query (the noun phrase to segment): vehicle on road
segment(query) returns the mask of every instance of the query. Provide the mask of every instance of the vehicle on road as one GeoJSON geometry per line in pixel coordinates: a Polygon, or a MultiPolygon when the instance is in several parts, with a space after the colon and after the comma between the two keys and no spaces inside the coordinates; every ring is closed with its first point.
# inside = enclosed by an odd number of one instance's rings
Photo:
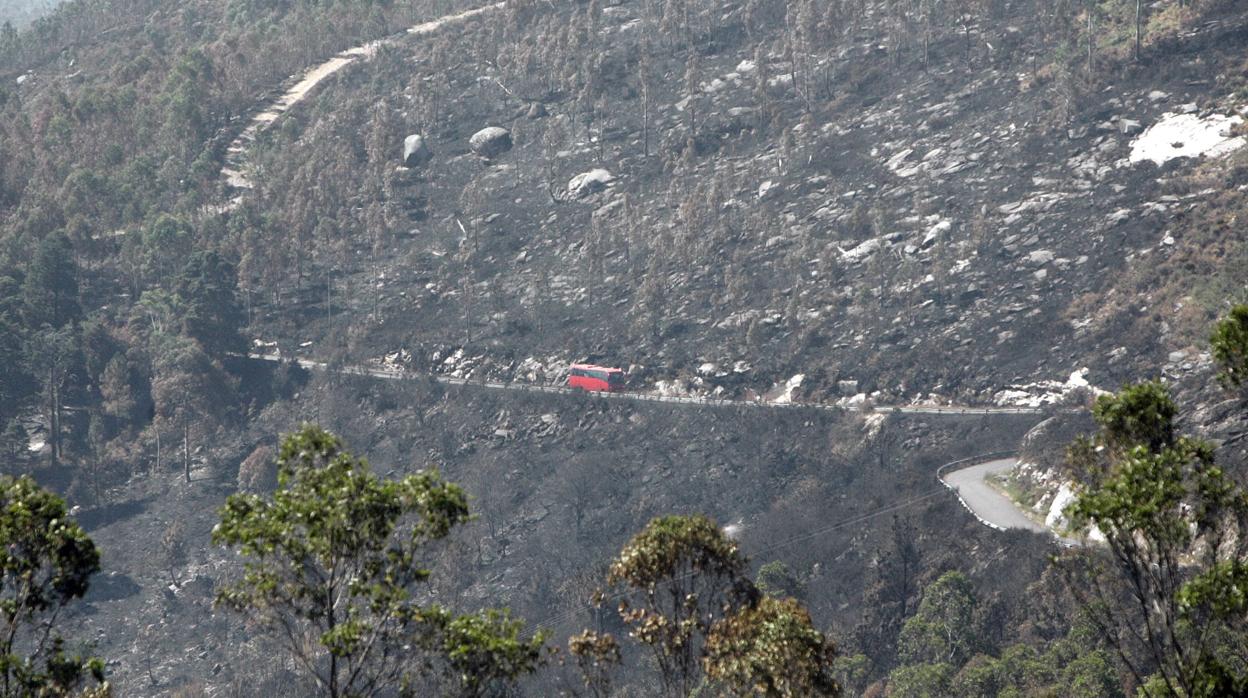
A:
{"type": "Polygon", "coordinates": [[[614,392],[624,389],[625,374],[622,369],[605,367],[588,364],[572,364],[569,371],[567,386],[574,388],[579,388],[586,391],[614,392]]]}

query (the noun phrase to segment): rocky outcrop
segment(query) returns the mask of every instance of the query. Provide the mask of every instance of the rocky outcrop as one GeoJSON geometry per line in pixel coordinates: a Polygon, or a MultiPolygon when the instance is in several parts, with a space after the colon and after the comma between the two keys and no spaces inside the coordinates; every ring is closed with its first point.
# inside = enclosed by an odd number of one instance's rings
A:
{"type": "Polygon", "coordinates": [[[1091,434],[1095,432],[1096,427],[1088,413],[1082,412],[1073,413],[1061,412],[1033,427],[1024,437],[1020,447],[1019,460],[1049,470],[1058,469],[1065,463],[1066,449],[1078,436],[1091,434]]]}
{"type": "Polygon", "coordinates": [[[494,158],[512,149],[512,141],[510,132],[505,128],[491,126],[480,130],[470,138],[469,145],[473,152],[484,158],[494,158]]]}
{"type": "Polygon", "coordinates": [[[615,178],[608,170],[597,168],[574,176],[568,183],[568,194],[575,198],[581,198],[604,190],[615,178]]]}

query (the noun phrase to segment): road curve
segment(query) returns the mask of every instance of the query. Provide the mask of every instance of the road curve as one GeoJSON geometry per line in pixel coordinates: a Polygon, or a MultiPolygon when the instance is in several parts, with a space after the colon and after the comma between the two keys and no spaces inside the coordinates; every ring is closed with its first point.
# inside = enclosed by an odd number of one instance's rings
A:
{"type": "Polygon", "coordinates": [[[938,479],[957,493],[963,504],[983,523],[999,530],[1012,529],[1024,529],[1047,534],[1051,532],[1048,528],[1023,514],[1014,502],[987,483],[984,479],[990,475],[1009,471],[1018,465],[1017,458],[1010,457],[991,460],[941,474],[938,479]]]}

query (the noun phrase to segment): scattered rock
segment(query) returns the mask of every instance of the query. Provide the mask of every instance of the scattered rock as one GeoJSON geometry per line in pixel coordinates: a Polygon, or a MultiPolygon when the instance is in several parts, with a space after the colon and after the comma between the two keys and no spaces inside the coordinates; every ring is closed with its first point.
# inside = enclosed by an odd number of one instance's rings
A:
{"type": "Polygon", "coordinates": [[[850,263],[857,263],[862,261],[876,252],[881,245],[880,240],[876,238],[872,238],[863,242],[849,250],[840,250],[842,259],[850,263]]]}
{"type": "Polygon", "coordinates": [[[473,152],[484,158],[493,158],[512,149],[511,133],[506,129],[492,126],[477,131],[470,139],[469,144],[473,152]]]}
{"type": "Polygon", "coordinates": [[[1028,261],[1033,264],[1038,265],[1042,265],[1052,261],[1055,257],[1055,254],[1049,250],[1035,250],[1028,255],[1028,261]]]}
{"type": "Polygon", "coordinates": [[[952,223],[947,220],[942,220],[931,227],[925,235],[920,246],[925,248],[933,244],[942,236],[948,233],[952,227],[952,223]]]}
{"type": "Polygon", "coordinates": [[[424,138],[418,134],[413,134],[406,137],[404,141],[403,156],[404,165],[409,168],[422,166],[430,161],[433,155],[424,138]]]}
{"type": "Polygon", "coordinates": [[[598,168],[579,174],[571,179],[568,184],[568,193],[575,198],[582,198],[591,194],[604,190],[615,178],[608,170],[598,168]]]}

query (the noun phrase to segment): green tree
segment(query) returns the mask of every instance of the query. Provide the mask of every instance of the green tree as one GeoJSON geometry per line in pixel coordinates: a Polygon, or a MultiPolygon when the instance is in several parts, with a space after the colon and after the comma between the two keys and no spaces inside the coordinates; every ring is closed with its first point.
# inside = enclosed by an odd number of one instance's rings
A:
{"type": "Polygon", "coordinates": [[[211,123],[203,105],[210,103],[207,86],[214,78],[213,64],[210,58],[199,49],[195,48],[181,55],[173,70],[169,74],[160,96],[164,114],[161,137],[169,151],[180,153],[187,162],[200,144],[208,138],[211,123]]]}
{"type": "Polygon", "coordinates": [[[960,666],[970,658],[980,644],[976,621],[977,601],[972,583],[960,572],[952,571],[946,573],[925,589],[917,612],[905,622],[900,637],[902,658],[909,663],[932,662],[960,666]]]}
{"type": "Polygon", "coordinates": [[[871,659],[864,654],[839,655],[833,662],[833,672],[839,686],[851,695],[861,695],[865,690],[871,677],[871,659]]]}
{"type": "Polygon", "coordinates": [[[1126,388],[1117,396],[1102,396],[1093,412],[1102,430],[1094,439],[1073,443],[1069,457],[1081,482],[1073,505],[1067,510],[1077,528],[1097,530],[1105,538],[1106,553],[1091,548],[1068,556],[1063,565],[1069,587],[1105,641],[1141,685],[1150,677],[1170,695],[1219,695],[1228,685],[1244,681],[1227,670],[1216,639],[1241,632],[1248,599],[1248,495],[1215,464],[1211,445],[1186,436],[1176,437],[1172,419],[1178,410],[1163,387],[1153,382],[1126,388]]]}
{"type": "Polygon", "coordinates": [[[18,418],[15,417],[9,420],[3,432],[0,436],[0,454],[4,459],[3,468],[14,475],[19,463],[27,448],[29,437],[28,433],[18,418]]]}
{"type": "Polygon", "coordinates": [[[834,645],[813,627],[809,614],[795,599],[763,597],[755,606],[745,608],[715,624],[711,629],[706,642],[705,670],[708,677],[726,686],[732,694],[790,698],[805,696],[838,696],[839,689],[832,675],[832,664],[836,654],[834,645]]]}
{"type": "Polygon", "coordinates": [[[179,301],[183,333],[199,342],[209,355],[220,358],[227,352],[243,352],[247,348],[240,331],[245,322],[245,313],[239,302],[237,292],[237,275],[234,267],[215,252],[198,252],[192,255],[176,281],[175,294],[179,301]]]}
{"type": "Polygon", "coordinates": [[[784,562],[776,560],[761,566],[756,576],[755,583],[758,589],[766,595],[779,598],[790,597],[801,597],[804,591],[802,582],[784,562]]]}
{"type": "Polygon", "coordinates": [[[66,396],[75,381],[80,375],[81,358],[78,339],[73,327],[57,329],[45,325],[43,329],[35,333],[30,339],[27,349],[27,359],[31,372],[38,376],[42,391],[42,407],[49,426],[49,440],[53,462],[57,464],[63,455],[62,428],[62,414],[66,396]]]}
{"type": "Polygon", "coordinates": [[[1219,379],[1227,389],[1241,387],[1248,376],[1248,305],[1235,305],[1225,318],[1216,324],[1210,342],[1214,358],[1220,366],[1219,379]]]}
{"type": "Polygon", "coordinates": [[[147,282],[161,284],[166,283],[176,271],[181,269],[184,263],[191,253],[193,240],[193,232],[190,226],[185,220],[170,214],[162,214],[143,229],[142,234],[137,236],[127,236],[125,253],[132,259],[131,265],[141,270],[141,278],[147,282]]]}
{"type": "Polygon", "coordinates": [[[1073,658],[1062,668],[1062,694],[1074,698],[1111,698],[1123,695],[1121,683],[1112,659],[1105,651],[1097,650],[1073,658]]]}
{"type": "Polygon", "coordinates": [[[16,51],[19,42],[18,33],[11,21],[7,20],[0,27],[0,55],[6,55],[11,52],[16,51]]]}
{"type": "Polygon", "coordinates": [[[633,603],[625,600],[620,603],[620,615],[632,629],[632,636],[649,647],[658,666],[664,690],[670,695],[688,696],[700,679],[701,654],[706,635],[714,623],[736,608],[747,605],[758,593],[743,575],[747,562],[736,546],[710,519],[702,515],[656,517],[626,544],[609,568],[608,584],[625,586],[633,603]]]}
{"type": "Polygon", "coordinates": [[[80,526],[68,517],[63,501],[27,477],[0,476],[0,563],[0,678],[5,696],[74,696],[88,684],[96,684],[80,695],[102,696],[108,691],[103,679],[103,662],[67,654],[57,628],[61,612],[88,590],[89,578],[99,570],[99,551],[80,526]]]}
{"type": "Polygon", "coordinates": [[[102,402],[101,406],[105,414],[119,421],[127,429],[131,429],[144,420],[151,410],[150,379],[145,363],[136,360],[129,353],[115,355],[105,367],[98,384],[102,402]]]}
{"type": "Polygon", "coordinates": [[[878,666],[892,666],[897,649],[897,638],[919,592],[917,580],[922,560],[922,552],[918,544],[918,534],[909,518],[894,517],[887,543],[876,554],[872,580],[863,592],[864,619],[854,628],[854,644],[878,666]]]}
{"type": "MultiPolygon", "coordinates": [[[[455,616],[443,610],[437,624],[441,629],[436,647],[452,674],[457,694],[466,698],[478,698],[491,695],[504,695],[517,678],[534,672],[541,663],[544,639],[540,634],[527,638],[521,636],[523,622],[511,618],[506,610],[488,609],[481,613],[455,616]]],[[[414,695],[423,695],[424,691],[416,690],[414,695]]]]}
{"type": "Polygon", "coordinates": [[[901,666],[889,674],[890,695],[907,698],[944,698],[954,695],[951,691],[954,670],[948,663],[924,663],[901,666]]]}
{"type": "Polygon", "coordinates": [[[23,350],[23,342],[19,329],[0,313],[0,421],[12,417],[16,412],[15,407],[29,395],[32,390],[32,383],[29,376],[23,350]]]}
{"type": "Polygon", "coordinates": [[[234,384],[218,363],[206,354],[197,342],[184,336],[155,334],[152,338],[152,353],[156,358],[151,388],[156,418],[153,427],[157,441],[157,458],[159,466],[161,434],[171,430],[180,437],[183,469],[186,482],[190,483],[192,441],[201,441],[211,436],[226,423],[231,408],[235,402],[234,384]]]}
{"type": "Polygon", "coordinates": [[[321,694],[333,697],[378,695],[404,687],[410,692],[418,691],[426,669],[418,653],[427,653],[448,663],[456,671],[486,678],[481,682],[462,681],[460,689],[472,695],[534,669],[537,640],[521,640],[518,623],[498,612],[473,619],[457,617],[436,606],[421,607],[413,596],[431,574],[419,561],[425,547],[468,519],[465,493],[433,472],[423,472],[395,481],[376,477],[365,460],[348,453],[337,437],[317,427],[307,426],[284,439],[278,454],[278,490],[271,495],[233,494],[227,501],[212,535],[215,543],[238,549],[245,558],[242,577],[219,591],[218,604],[253,618],[272,630],[321,694]]]}
{"type": "Polygon", "coordinates": [[[1011,687],[1001,665],[1001,661],[983,654],[971,658],[957,673],[952,679],[950,689],[952,694],[964,698],[992,698],[1004,692],[1007,687],[1011,687]]]}
{"type": "Polygon", "coordinates": [[[22,284],[15,278],[13,273],[7,270],[0,270],[0,316],[3,322],[10,324],[14,323],[23,316],[24,298],[22,284]]]}
{"type": "Polygon", "coordinates": [[[1101,395],[1093,406],[1093,416],[1100,428],[1100,444],[1114,453],[1120,454],[1139,446],[1144,446],[1154,454],[1173,444],[1175,438],[1173,421],[1179,411],[1165,386],[1159,382],[1153,381],[1126,386],[1116,395],[1101,395]]]}
{"type": "Polygon", "coordinates": [[[82,312],[78,297],[79,293],[74,251],[68,238],[63,232],[54,232],[43,239],[38,246],[28,268],[23,285],[24,312],[27,326],[37,328],[47,325],[58,329],[81,318],[82,312]]]}

